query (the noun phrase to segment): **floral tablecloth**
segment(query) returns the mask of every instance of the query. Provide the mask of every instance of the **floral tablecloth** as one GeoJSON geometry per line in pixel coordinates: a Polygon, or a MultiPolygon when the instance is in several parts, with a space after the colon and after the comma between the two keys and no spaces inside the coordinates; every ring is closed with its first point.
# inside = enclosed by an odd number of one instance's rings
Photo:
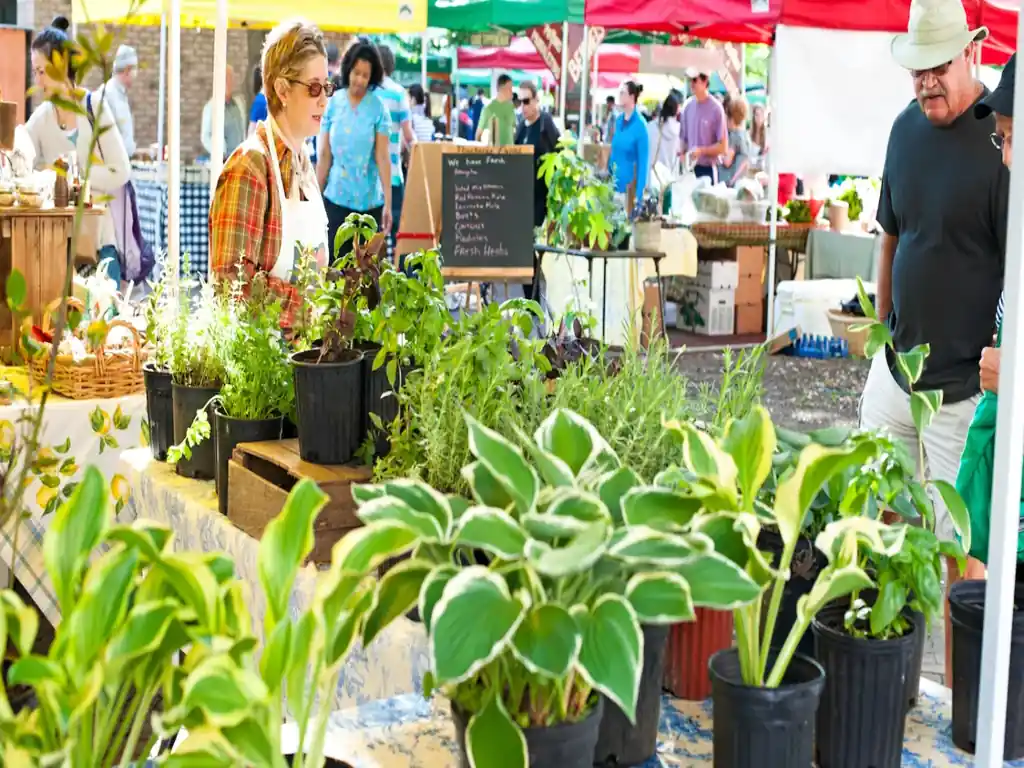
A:
{"type": "MultiPolygon", "coordinates": [[[[40,610],[53,625],[59,624],[60,616],[52,586],[44,568],[41,540],[48,526],[48,518],[61,502],[70,496],[86,465],[97,466],[110,483],[119,509],[126,502],[128,490],[124,477],[117,474],[120,450],[148,444],[145,397],[141,394],[112,399],[71,400],[55,395],[48,397],[40,441],[41,449],[28,475],[24,498],[29,516],[18,523],[11,521],[0,530],[0,558],[26,589],[40,610]]],[[[25,430],[25,422],[34,416],[35,406],[15,399],[11,404],[0,406],[0,460],[6,461],[16,440],[25,430]]],[[[0,368],[0,379],[10,381],[18,391],[29,392],[30,386],[25,368],[0,368]]]]}
{"type": "MultiPolygon", "coordinates": [[[[248,604],[254,619],[254,631],[261,635],[266,606],[257,571],[258,541],[236,527],[219,512],[213,483],[180,478],[168,465],[155,461],[147,448],[121,453],[120,471],[132,491],[119,520],[126,523],[140,517],[171,527],[174,533],[174,547],[180,550],[222,551],[234,559],[237,576],[249,584],[252,596],[248,604]]],[[[342,671],[335,703],[337,709],[422,690],[423,675],[428,669],[426,638],[421,626],[403,618],[393,624],[366,649],[356,644],[342,671]]],[[[293,616],[308,606],[314,590],[316,571],[311,565],[299,571],[291,601],[293,616]]]]}
{"type": "MultiPolygon", "coordinates": [[[[451,768],[455,751],[454,729],[446,701],[428,701],[411,694],[332,714],[326,749],[327,756],[349,763],[354,768],[451,768]]],[[[929,680],[922,680],[920,703],[908,717],[902,765],[918,768],[946,768],[975,765],[973,758],[954,747],[951,740],[951,692],[929,680]]],[[[642,768],[694,768],[712,765],[712,722],[710,701],[695,703],[664,697],[657,756],[642,768]]],[[[1024,768],[1024,761],[1005,764],[1016,768],[1024,768]]],[[[295,737],[286,730],[285,737],[295,737]]]]}

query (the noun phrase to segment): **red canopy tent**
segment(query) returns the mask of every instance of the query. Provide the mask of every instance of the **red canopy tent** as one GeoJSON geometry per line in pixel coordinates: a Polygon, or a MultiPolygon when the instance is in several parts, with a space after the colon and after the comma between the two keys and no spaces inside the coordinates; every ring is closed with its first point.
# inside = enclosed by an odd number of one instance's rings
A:
{"type": "MultiPolygon", "coordinates": [[[[586,0],[586,22],[591,25],[651,32],[685,33],[697,38],[750,43],[771,43],[774,26],[780,23],[793,26],[862,31],[900,32],[906,29],[911,0],[770,0],[768,11],[753,11],[751,0],[685,0],[670,4],[662,0],[586,0]]],[[[988,26],[991,34],[982,47],[982,61],[986,64],[1003,64],[1016,48],[1016,29],[1019,0],[963,0],[971,24],[988,26]]]]}
{"type": "MultiPolygon", "coordinates": [[[[547,67],[534,45],[528,38],[514,38],[507,48],[458,48],[457,60],[460,67],[482,69],[516,69],[530,71],[546,71],[547,67]]],[[[639,71],[640,54],[638,46],[615,44],[602,44],[598,50],[600,72],[633,74],[639,71]]]]}

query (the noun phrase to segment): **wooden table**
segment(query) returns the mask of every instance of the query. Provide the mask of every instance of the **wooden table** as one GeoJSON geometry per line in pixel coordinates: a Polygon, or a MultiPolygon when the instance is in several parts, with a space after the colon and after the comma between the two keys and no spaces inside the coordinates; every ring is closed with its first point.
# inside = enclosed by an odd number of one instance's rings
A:
{"type": "MultiPolygon", "coordinates": [[[[51,207],[41,208],[15,207],[0,208],[0,343],[11,344],[16,333],[15,322],[7,305],[6,282],[13,269],[20,271],[25,278],[28,289],[25,308],[38,324],[42,312],[47,305],[62,295],[67,265],[69,245],[73,231],[75,208],[57,208],[51,207]]],[[[82,229],[91,231],[104,211],[100,206],[84,210],[83,222],[93,225],[82,229]]]]}

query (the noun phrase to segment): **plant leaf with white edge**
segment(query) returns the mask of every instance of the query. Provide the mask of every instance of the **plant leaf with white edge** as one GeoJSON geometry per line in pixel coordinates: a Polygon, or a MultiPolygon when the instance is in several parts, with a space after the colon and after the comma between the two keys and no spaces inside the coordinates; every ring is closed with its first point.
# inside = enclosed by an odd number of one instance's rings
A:
{"type": "Polygon", "coordinates": [[[825,606],[834,600],[858,591],[873,588],[874,582],[858,565],[852,564],[839,569],[829,566],[820,573],[812,588],[811,592],[799,599],[797,609],[798,615],[808,621],[812,618],[825,606]]]}
{"type": "Polygon", "coordinates": [[[664,423],[664,428],[679,435],[683,438],[683,465],[699,477],[714,479],[716,485],[735,492],[738,471],[733,457],[717,445],[712,437],[689,423],[681,423],[675,420],[669,420],[664,423]]]}
{"type": "MultiPolygon", "coordinates": [[[[835,562],[840,555],[839,547],[843,546],[846,539],[852,536],[857,541],[848,546],[856,547],[856,543],[862,543],[874,553],[887,557],[895,556],[902,549],[906,531],[906,525],[890,526],[881,521],[864,517],[841,518],[828,524],[816,538],[815,545],[831,562],[835,562]]],[[[848,557],[843,557],[844,561],[855,561],[856,549],[851,549],[848,557]]]]}
{"type": "Polygon", "coordinates": [[[742,496],[748,508],[752,508],[753,502],[772,469],[772,462],[776,447],[776,434],[767,410],[761,406],[756,406],[742,419],[729,421],[721,446],[732,458],[737,469],[737,481],[742,496]]]}
{"type": "Polygon", "coordinates": [[[452,529],[453,513],[448,499],[429,485],[421,481],[410,479],[398,479],[385,482],[383,487],[389,496],[400,499],[417,512],[428,514],[436,520],[440,529],[445,537],[449,536],[452,529]]]}
{"type": "Polygon", "coordinates": [[[462,546],[480,549],[504,559],[520,558],[525,548],[527,537],[522,527],[510,514],[500,509],[477,506],[471,508],[461,516],[455,538],[455,543],[462,546]]]}
{"type": "Polygon", "coordinates": [[[423,582],[433,569],[430,564],[412,560],[408,560],[397,564],[383,576],[374,591],[372,604],[364,620],[362,634],[363,647],[369,647],[373,641],[392,621],[405,614],[417,604],[423,582]]]}
{"type": "Polygon", "coordinates": [[[633,724],[636,719],[636,705],[641,673],[643,653],[643,637],[636,612],[626,599],[616,594],[603,594],[595,603],[591,611],[581,604],[572,607],[572,614],[580,628],[582,640],[577,668],[589,684],[603,693],[618,706],[633,724]]]}
{"type": "Polygon", "coordinates": [[[926,358],[930,355],[930,344],[920,344],[906,352],[896,352],[896,359],[897,365],[911,387],[919,380],[923,372],[926,358]]]}
{"type": "Polygon", "coordinates": [[[529,609],[513,638],[512,649],[515,655],[531,673],[554,678],[562,678],[576,661],[582,640],[577,623],[563,606],[552,604],[538,604],[529,609]]]}
{"type": "Polygon", "coordinates": [[[938,491],[949,512],[951,519],[964,551],[969,553],[971,545],[971,532],[970,515],[962,498],[954,486],[946,481],[933,479],[932,483],[938,491]]]}
{"type": "Polygon", "coordinates": [[[913,391],[911,398],[911,412],[914,423],[919,435],[931,424],[934,417],[941,408],[943,400],[943,392],[939,390],[928,390],[926,391],[913,391]]]}
{"type": "Polygon", "coordinates": [[[526,442],[526,448],[534,462],[544,482],[548,485],[554,487],[572,487],[575,483],[575,478],[571,469],[563,460],[534,443],[526,442]]]}
{"type": "Polygon", "coordinates": [[[520,517],[520,523],[525,532],[533,539],[544,542],[551,542],[572,538],[587,529],[589,523],[572,517],[551,515],[544,513],[531,513],[520,517]]]}
{"type": "Polygon", "coordinates": [[[470,768],[521,768],[528,765],[529,760],[526,739],[519,727],[514,723],[504,706],[500,696],[493,695],[481,711],[473,716],[469,721],[466,733],[466,747],[470,768]]]}
{"type": "Polygon", "coordinates": [[[411,550],[417,541],[417,533],[404,524],[393,522],[382,522],[369,527],[361,527],[347,534],[335,544],[332,550],[332,571],[336,570],[364,575],[388,559],[399,555],[411,550]]]}
{"type": "Polygon", "coordinates": [[[528,541],[525,552],[526,558],[539,573],[548,577],[557,578],[585,571],[600,559],[607,549],[612,530],[609,523],[595,521],[563,547],[555,547],[532,539],[528,541]]]}
{"type": "Polygon", "coordinates": [[[864,316],[870,320],[877,322],[878,318],[876,309],[873,303],[870,299],[864,286],[862,279],[858,275],[857,280],[857,295],[860,306],[864,316]]]}
{"type": "Polygon", "coordinates": [[[703,507],[701,500],[675,491],[653,487],[639,487],[628,491],[622,500],[623,516],[626,523],[631,526],[646,526],[668,532],[682,530],[703,507]]]}
{"type": "Polygon", "coordinates": [[[691,621],[695,618],[694,608],[689,585],[683,577],[675,573],[665,572],[648,572],[635,574],[627,584],[625,596],[636,612],[639,621],[643,624],[665,625],[691,621]]]}
{"type": "Polygon", "coordinates": [[[416,510],[397,497],[385,496],[368,502],[356,510],[356,516],[367,526],[386,521],[404,525],[414,532],[421,541],[440,542],[445,539],[447,533],[435,517],[427,513],[416,510]]]}
{"type": "Polygon", "coordinates": [[[867,329],[867,338],[865,342],[865,358],[872,359],[883,349],[893,345],[892,335],[887,326],[879,322],[874,322],[860,326],[867,329]]]}
{"type": "Polygon", "coordinates": [[[436,604],[431,617],[432,625],[429,637],[430,652],[437,685],[456,684],[469,678],[504,651],[523,618],[523,605],[509,593],[508,587],[501,577],[480,566],[472,566],[462,570],[445,585],[441,600],[436,604]]]}
{"type": "Polygon", "coordinates": [[[333,633],[327,639],[325,654],[325,661],[328,669],[335,669],[337,665],[343,663],[359,633],[359,629],[364,617],[371,607],[374,594],[373,584],[364,582],[351,596],[347,608],[336,622],[328,626],[328,632],[333,628],[333,633]]]}
{"type": "Polygon", "coordinates": [[[351,486],[353,499],[359,507],[373,500],[387,495],[383,485],[377,484],[354,484],[351,486]]]}
{"type": "Polygon", "coordinates": [[[620,467],[619,469],[608,473],[600,478],[597,491],[599,496],[609,511],[613,519],[617,525],[624,521],[623,500],[626,494],[633,489],[642,485],[642,480],[630,467],[620,467]]]}
{"type": "Polygon", "coordinates": [[[595,495],[581,491],[573,490],[562,490],[557,493],[545,511],[549,515],[563,517],[571,517],[589,523],[601,521],[612,523],[612,518],[611,514],[600,498],[595,495]]]}
{"type": "Polygon", "coordinates": [[[462,476],[470,487],[473,498],[479,505],[505,509],[511,507],[513,503],[512,497],[502,486],[482,462],[476,461],[464,467],[461,472],[462,476]]]}
{"type": "Polygon", "coordinates": [[[780,535],[787,546],[794,547],[799,536],[806,513],[822,487],[834,476],[843,472],[849,467],[862,466],[876,451],[870,444],[863,444],[853,448],[838,449],[812,444],[800,452],[796,467],[783,478],[777,487],[773,513],[780,535]]]}
{"type": "Polygon", "coordinates": [[[443,565],[434,569],[424,580],[420,592],[418,606],[421,620],[425,629],[429,633],[432,627],[432,620],[434,611],[443,594],[445,587],[460,571],[453,565],[443,565]]]}
{"type": "Polygon", "coordinates": [[[725,610],[739,607],[748,604],[761,596],[762,588],[746,572],[726,557],[716,552],[711,552],[692,559],[672,569],[683,577],[689,585],[694,605],[725,610]]]}
{"type": "Polygon", "coordinates": [[[467,413],[465,417],[469,430],[469,446],[472,453],[486,468],[490,474],[511,498],[519,514],[525,514],[533,511],[540,483],[536,472],[518,448],[496,432],[484,426],[467,413]]]}
{"type": "Polygon", "coordinates": [[[537,443],[543,450],[558,458],[568,467],[574,478],[578,476],[595,449],[595,435],[598,440],[603,440],[591,424],[574,412],[560,408],[551,413],[541,424],[536,431],[534,436],[537,443]]]}
{"type": "Polygon", "coordinates": [[[610,549],[611,555],[631,565],[653,565],[657,567],[676,567],[703,552],[695,548],[694,543],[680,535],[667,533],[642,526],[627,528],[624,534],[612,543],[610,549]]]}

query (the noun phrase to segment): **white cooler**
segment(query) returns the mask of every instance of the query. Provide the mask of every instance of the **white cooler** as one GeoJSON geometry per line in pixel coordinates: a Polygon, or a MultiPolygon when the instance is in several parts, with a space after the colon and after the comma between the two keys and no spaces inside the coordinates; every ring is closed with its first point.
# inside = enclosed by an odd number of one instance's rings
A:
{"type": "MultiPolygon", "coordinates": [[[[774,312],[774,329],[777,334],[798,326],[803,334],[831,336],[832,331],[828,316],[828,310],[839,308],[841,304],[857,296],[857,281],[853,279],[820,279],[822,280],[785,281],[780,283],[777,290],[774,312]]],[[[865,291],[870,294],[875,292],[875,284],[864,282],[865,291]]]]}

